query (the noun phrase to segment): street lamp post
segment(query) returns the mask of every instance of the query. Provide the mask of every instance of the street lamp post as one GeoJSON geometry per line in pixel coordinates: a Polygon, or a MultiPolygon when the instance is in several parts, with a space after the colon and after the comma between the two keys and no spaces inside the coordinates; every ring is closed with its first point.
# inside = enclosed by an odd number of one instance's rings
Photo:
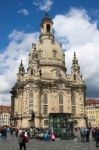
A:
{"type": "Polygon", "coordinates": [[[17,112],[16,111],[14,118],[15,122],[15,126],[17,126],[18,116],[17,112]]]}
{"type": "Polygon", "coordinates": [[[42,120],[43,118],[41,113],[39,114],[40,124],[40,129],[42,126],[42,120]]]}
{"type": "Polygon", "coordinates": [[[31,113],[31,119],[33,122],[33,127],[35,127],[35,112],[33,110],[31,113]]]}

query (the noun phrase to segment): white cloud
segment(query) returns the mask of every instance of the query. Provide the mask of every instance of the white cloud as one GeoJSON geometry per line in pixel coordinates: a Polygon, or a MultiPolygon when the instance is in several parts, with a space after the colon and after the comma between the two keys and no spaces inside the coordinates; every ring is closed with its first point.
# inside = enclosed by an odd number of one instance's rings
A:
{"type": "Polygon", "coordinates": [[[6,93],[4,94],[0,94],[0,104],[6,105],[10,105],[11,95],[10,93],[6,93]]]}
{"type": "Polygon", "coordinates": [[[37,7],[37,9],[44,11],[45,10],[50,10],[52,5],[53,5],[53,1],[51,0],[34,0],[33,3],[33,5],[37,7]]]}
{"type": "Polygon", "coordinates": [[[73,8],[67,14],[63,15],[56,15],[53,21],[54,21],[54,28],[58,40],[63,43],[63,48],[67,51],[65,52],[66,56],[66,64],[68,68],[67,67],[68,71],[71,66],[69,65],[72,63],[73,53],[75,51],[77,55],[81,69],[81,73],[82,73],[87,84],[88,89],[87,87],[88,96],[91,95],[89,96],[99,97],[99,77],[98,79],[99,74],[99,70],[98,66],[99,62],[99,31],[97,27],[97,22],[93,22],[85,10],[73,8]]]}
{"type": "Polygon", "coordinates": [[[25,8],[18,10],[17,13],[21,14],[26,16],[29,15],[29,11],[26,9],[25,8]]]}
{"type": "Polygon", "coordinates": [[[9,104],[11,99],[10,96],[11,96],[10,93],[9,93],[13,85],[15,84],[16,80],[16,73],[18,72],[18,68],[20,63],[20,60],[23,59],[23,63],[25,67],[26,68],[27,68],[28,60],[28,55],[30,50],[32,46],[32,43],[36,41],[38,36],[38,33],[26,33],[15,30],[13,30],[13,31],[9,36],[9,40],[10,40],[8,45],[5,49],[3,53],[0,54],[0,83],[1,81],[0,88],[0,95],[1,103],[4,104],[6,103],[9,104]]]}
{"type": "MultiPolygon", "coordinates": [[[[65,52],[66,56],[66,64],[68,71],[71,66],[73,56],[73,52],[75,51],[77,56],[83,77],[86,81],[87,85],[87,90],[91,98],[93,96],[97,98],[99,97],[99,70],[98,66],[99,62],[99,52],[98,54],[99,48],[99,31],[97,27],[97,22],[93,22],[89,16],[88,16],[86,11],[81,9],[71,9],[69,12],[64,15],[56,15],[54,19],[53,18],[54,24],[54,29],[56,34],[56,38],[63,44],[63,48],[67,51],[65,52]]],[[[28,62],[28,54],[31,48],[31,44],[36,41],[37,37],[38,37],[38,33],[25,33],[22,31],[13,30],[13,31],[9,36],[9,43],[8,45],[2,53],[0,53],[0,83],[1,81],[0,88],[0,99],[2,103],[9,103],[10,101],[10,96],[9,92],[16,81],[16,73],[17,73],[20,62],[20,61],[23,57],[23,63],[25,66],[25,68],[27,68],[28,62]]]]}

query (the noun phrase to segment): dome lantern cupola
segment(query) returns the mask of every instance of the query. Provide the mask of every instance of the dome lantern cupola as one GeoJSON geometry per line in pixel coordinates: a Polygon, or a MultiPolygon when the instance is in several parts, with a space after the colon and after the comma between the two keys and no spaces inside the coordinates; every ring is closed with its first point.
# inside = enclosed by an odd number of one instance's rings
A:
{"type": "Polygon", "coordinates": [[[40,27],[41,25],[41,33],[39,38],[41,39],[45,39],[48,38],[53,39],[54,37],[52,27],[53,29],[53,22],[51,18],[52,17],[49,17],[47,10],[45,14],[45,15],[42,20],[41,23],[40,27]]]}

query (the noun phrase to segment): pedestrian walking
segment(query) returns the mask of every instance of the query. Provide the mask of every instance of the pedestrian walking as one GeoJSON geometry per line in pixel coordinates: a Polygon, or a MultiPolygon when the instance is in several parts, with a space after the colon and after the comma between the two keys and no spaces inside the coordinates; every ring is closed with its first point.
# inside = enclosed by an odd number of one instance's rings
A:
{"type": "Polygon", "coordinates": [[[15,132],[16,137],[18,137],[18,135],[19,129],[17,128],[16,127],[15,132]]]}
{"type": "Polygon", "coordinates": [[[89,141],[90,129],[88,128],[85,129],[86,142],[90,142],[89,141]]]}
{"type": "Polygon", "coordinates": [[[86,140],[86,135],[85,137],[86,133],[85,128],[81,127],[83,128],[80,128],[81,141],[81,142],[85,142],[86,140]]]}
{"type": "Polygon", "coordinates": [[[99,139],[99,128],[96,128],[95,133],[96,145],[96,147],[98,147],[99,139]]]}
{"type": "Polygon", "coordinates": [[[18,140],[19,144],[20,150],[22,150],[23,147],[24,149],[25,150],[26,150],[26,143],[28,142],[28,138],[25,136],[25,132],[22,132],[19,136],[19,142],[18,140]]]}

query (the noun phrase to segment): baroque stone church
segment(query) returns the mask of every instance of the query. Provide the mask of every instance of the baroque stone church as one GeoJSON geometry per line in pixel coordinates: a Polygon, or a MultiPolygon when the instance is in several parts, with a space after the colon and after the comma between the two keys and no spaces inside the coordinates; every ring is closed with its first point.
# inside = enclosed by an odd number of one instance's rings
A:
{"type": "Polygon", "coordinates": [[[46,13],[44,17],[42,19],[40,26],[40,34],[39,39],[37,43],[33,43],[32,46],[31,50],[29,54],[29,58],[27,71],[25,71],[24,66],[22,60],[21,61],[17,75],[17,80],[14,86],[11,91],[11,109],[12,107],[11,116],[11,121],[12,125],[14,125],[18,127],[29,127],[33,125],[37,127],[41,127],[45,128],[49,126],[49,116],[52,114],[56,114],[57,116],[61,114],[61,116],[69,116],[68,119],[73,119],[71,120],[75,123],[73,124],[78,127],[82,127],[86,125],[85,108],[86,90],[86,86],[82,78],[82,76],[80,72],[80,69],[77,58],[75,52],[72,60],[71,73],[72,74],[67,74],[67,69],[65,63],[65,56],[60,43],[56,42],[54,38],[53,27],[53,22],[52,20],[47,13],[46,13]]]}

